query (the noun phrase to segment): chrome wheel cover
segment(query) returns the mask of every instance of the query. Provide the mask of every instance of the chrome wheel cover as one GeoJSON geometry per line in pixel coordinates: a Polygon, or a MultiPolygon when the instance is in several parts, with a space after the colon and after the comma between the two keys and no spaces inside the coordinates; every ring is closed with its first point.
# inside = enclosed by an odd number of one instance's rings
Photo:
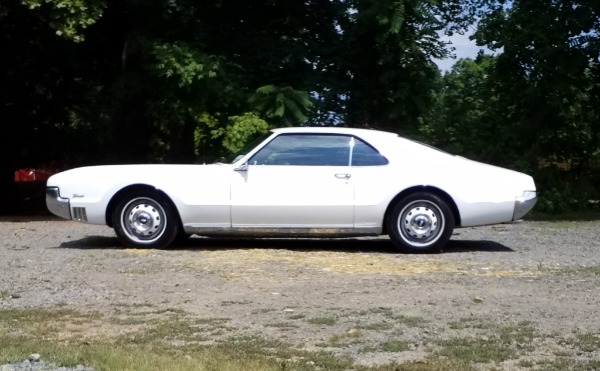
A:
{"type": "Polygon", "coordinates": [[[427,200],[417,200],[409,203],[401,210],[397,223],[397,227],[403,240],[409,244],[415,246],[426,246],[435,243],[441,236],[445,226],[445,221],[443,213],[437,205],[427,200]]]}
{"type": "Polygon", "coordinates": [[[155,241],[163,235],[167,225],[166,213],[160,204],[150,198],[140,197],[131,200],[123,207],[120,218],[124,233],[131,239],[137,242],[144,243],[150,243],[155,241]]]}

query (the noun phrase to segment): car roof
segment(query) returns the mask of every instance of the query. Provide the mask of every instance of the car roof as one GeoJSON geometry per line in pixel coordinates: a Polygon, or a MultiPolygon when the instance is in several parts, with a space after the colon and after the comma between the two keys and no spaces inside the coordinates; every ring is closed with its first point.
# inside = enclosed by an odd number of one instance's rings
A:
{"type": "Polygon", "coordinates": [[[395,133],[369,129],[338,127],[290,127],[288,128],[280,128],[272,129],[271,131],[278,134],[293,133],[307,134],[311,133],[320,134],[338,134],[355,135],[365,139],[372,138],[382,138],[384,137],[388,139],[399,136],[395,133]]]}

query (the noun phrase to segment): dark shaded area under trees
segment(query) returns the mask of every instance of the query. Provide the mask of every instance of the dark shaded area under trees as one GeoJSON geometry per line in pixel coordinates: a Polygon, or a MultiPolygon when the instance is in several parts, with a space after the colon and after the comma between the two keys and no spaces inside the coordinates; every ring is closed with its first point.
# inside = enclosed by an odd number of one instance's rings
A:
{"type": "MultiPolygon", "coordinates": [[[[517,0],[510,2],[487,0],[410,0],[252,1],[230,0],[208,1],[180,0],[159,1],[121,0],[2,0],[0,7],[0,113],[3,143],[0,147],[0,189],[17,194],[13,176],[15,169],[48,165],[67,168],[84,165],[126,163],[206,163],[236,150],[247,140],[270,127],[298,125],[340,125],[377,128],[424,140],[456,154],[526,172],[535,177],[542,195],[538,209],[551,213],[593,207],[587,201],[600,199],[600,3],[594,0],[570,1],[517,0]],[[449,56],[451,49],[440,40],[438,33],[464,32],[469,25],[477,25],[476,42],[497,51],[497,55],[459,61],[450,72],[442,75],[432,60],[449,56]]],[[[4,214],[18,212],[18,198],[9,196],[10,203],[0,205],[4,214]]]]}

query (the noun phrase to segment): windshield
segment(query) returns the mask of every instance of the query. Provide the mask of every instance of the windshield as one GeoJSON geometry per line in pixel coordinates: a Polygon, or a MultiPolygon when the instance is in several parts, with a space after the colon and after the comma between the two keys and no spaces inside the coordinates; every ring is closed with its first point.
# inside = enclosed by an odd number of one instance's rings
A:
{"type": "Polygon", "coordinates": [[[266,133],[259,136],[254,139],[249,141],[242,149],[226,158],[225,163],[229,163],[231,164],[236,162],[247,154],[258,145],[274,133],[270,132],[270,131],[266,133]]]}

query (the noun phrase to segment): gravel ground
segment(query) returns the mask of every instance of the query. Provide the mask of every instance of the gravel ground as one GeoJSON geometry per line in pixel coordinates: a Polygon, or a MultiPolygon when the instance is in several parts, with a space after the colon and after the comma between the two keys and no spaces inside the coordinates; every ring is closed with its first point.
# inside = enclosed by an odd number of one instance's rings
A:
{"type": "MultiPolygon", "coordinates": [[[[339,239],[335,240],[269,239],[265,240],[190,238],[184,246],[162,250],[122,249],[110,228],[49,219],[36,221],[0,220],[0,294],[0,307],[21,308],[66,306],[83,312],[97,311],[109,317],[130,316],[149,308],[182,310],[199,319],[220,319],[227,324],[211,334],[209,343],[237,335],[262,336],[301,345],[306,349],[328,350],[341,355],[350,355],[363,364],[378,364],[394,361],[417,360],[427,356],[427,345],[435,340],[474,335],[474,327],[456,325],[476,321],[496,326],[513,326],[527,321],[537,332],[534,357],[550,358],[566,339],[579,332],[600,334],[600,222],[535,222],[474,228],[457,229],[444,253],[428,255],[398,255],[387,238],[339,239]],[[381,350],[381,344],[399,339],[411,344],[409,351],[395,352],[381,350]],[[352,335],[360,332],[360,342],[352,335]]],[[[123,328],[89,329],[89,336],[109,336],[123,333],[123,328]]],[[[600,352],[596,350],[580,356],[590,360],[600,360],[600,352]]],[[[504,369],[516,369],[515,364],[506,363],[504,369]]]]}

